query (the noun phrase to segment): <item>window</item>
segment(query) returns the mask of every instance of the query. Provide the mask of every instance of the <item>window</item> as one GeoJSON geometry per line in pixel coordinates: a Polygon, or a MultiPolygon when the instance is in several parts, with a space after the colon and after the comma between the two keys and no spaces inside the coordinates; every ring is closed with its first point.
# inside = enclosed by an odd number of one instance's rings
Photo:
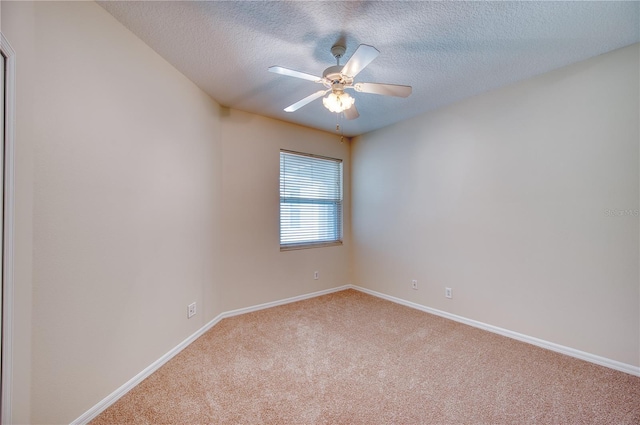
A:
{"type": "Polygon", "coordinates": [[[342,243],[342,160],[334,159],[287,151],[280,151],[280,244],[281,250],[340,244],[342,243]]]}

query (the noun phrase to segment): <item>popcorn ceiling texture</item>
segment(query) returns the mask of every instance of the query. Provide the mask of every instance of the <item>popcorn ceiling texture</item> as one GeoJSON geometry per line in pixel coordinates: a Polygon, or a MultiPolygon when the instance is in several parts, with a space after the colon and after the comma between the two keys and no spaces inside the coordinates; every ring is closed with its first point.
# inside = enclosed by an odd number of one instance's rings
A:
{"type": "Polygon", "coordinates": [[[91,424],[261,424],[462,424],[640,424],[640,378],[579,360],[350,290],[329,295],[226,319],[222,321],[95,419],[91,424]]]}
{"type": "Polygon", "coordinates": [[[277,65],[317,75],[335,63],[329,49],[339,40],[346,42],[346,60],[362,42],[374,46],[382,53],[355,81],[413,85],[413,95],[405,99],[358,93],[354,95],[361,118],[341,123],[346,136],[359,135],[457,101],[640,41],[640,3],[636,2],[315,2],[202,2],[106,1],[99,4],[222,105],[328,131],[335,131],[336,116],[325,109],[319,99],[293,113],[285,113],[282,109],[320,89],[313,82],[267,73],[268,66],[277,65]]]}

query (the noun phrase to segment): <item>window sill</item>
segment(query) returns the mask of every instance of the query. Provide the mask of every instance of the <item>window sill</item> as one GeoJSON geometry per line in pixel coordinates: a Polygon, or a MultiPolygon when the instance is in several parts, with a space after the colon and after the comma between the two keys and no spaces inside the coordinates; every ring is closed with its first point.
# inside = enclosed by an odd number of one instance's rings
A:
{"type": "Polygon", "coordinates": [[[310,243],[301,244],[281,245],[280,247],[280,251],[287,251],[305,249],[316,248],[336,246],[342,246],[344,242],[340,241],[336,241],[334,242],[310,243]]]}

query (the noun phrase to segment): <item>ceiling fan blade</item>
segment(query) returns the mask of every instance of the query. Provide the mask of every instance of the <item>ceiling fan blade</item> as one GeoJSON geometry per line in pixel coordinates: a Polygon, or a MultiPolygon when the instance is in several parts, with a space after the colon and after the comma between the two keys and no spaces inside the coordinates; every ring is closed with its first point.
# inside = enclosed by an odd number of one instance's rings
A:
{"type": "Polygon", "coordinates": [[[321,97],[330,90],[321,90],[309,96],[308,96],[284,109],[285,112],[293,112],[304,106],[312,101],[321,97]]]}
{"type": "Polygon", "coordinates": [[[268,71],[279,74],[308,80],[313,81],[318,83],[322,82],[322,78],[317,76],[294,70],[278,66],[273,66],[268,68],[268,71]]]}
{"type": "Polygon", "coordinates": [[[344,75],[353,78],[361,71],[378,56],[380,52],[375,47],[363,44],[361,44],[344,66],[341,72],[344,75]]]}
{"type": "Polygon", "coordinates": [[[350,107],[350,108],[343,111],[346,119],[351,120],[355,119],[359,117],[359,113],[356,108],[355,104],[350,107]]]}
{"type": "Polygon", "coordinates": [[[358,92],[369,93],[382,95],[402,97],[408,97],[412,92],[412,87],[404,85],[399,85],[376,83],[357,83],[352,86],[358,92]]]}

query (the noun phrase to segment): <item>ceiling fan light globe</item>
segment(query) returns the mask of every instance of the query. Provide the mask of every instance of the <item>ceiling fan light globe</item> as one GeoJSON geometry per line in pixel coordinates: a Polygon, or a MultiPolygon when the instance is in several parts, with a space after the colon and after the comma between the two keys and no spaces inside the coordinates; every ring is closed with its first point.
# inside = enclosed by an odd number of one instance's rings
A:
{"type": "Polygon", "coordinates": [[[329,95],[323,98],[323,105],[330,111],[335,113],[339,113],[352,107],[355,101],[356,100],[347,93],[342,93],[338,94],[334,93],[330,93],[329,95]]]}

